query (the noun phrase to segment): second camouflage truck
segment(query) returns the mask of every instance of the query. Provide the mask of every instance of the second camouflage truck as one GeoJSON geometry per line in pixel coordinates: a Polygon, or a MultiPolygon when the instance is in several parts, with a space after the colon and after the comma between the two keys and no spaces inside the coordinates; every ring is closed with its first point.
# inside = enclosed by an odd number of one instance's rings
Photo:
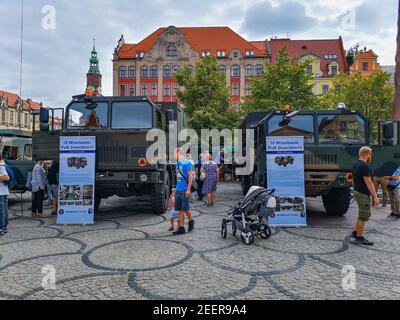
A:
{"type": "MultiPolygon", "coordinates": [[[[162,214],[166,212],[170,193],[176,177],[175,167],[171,164],[149,163],[146,157],[147,149],[153,143],[146,141],[147,133],[152,129],[159,129],[167,133],[167,144],[168,142],[168,126],[170,122],[177,121],[177,132],[186,127],[186,116],[177,103],[166,103],[156,104],[145,97],[90,97],[82,95],[73,97],[72,102],[63,111],[62,127],[54,128],[55,109],[41,109],[39,116],[40,129],[33,132],[33,159],[39,159],[52,160],[59,159],[59,142],[61,136],[96,136],[96,181],[95,204],[96,210],[100,205],[101,200],[114,195],[124,197],[149,195],[153,213],[162,214]]],[[[82,167],[85,165],[85,159],[70,159],[70,166],[82,167]]]]}
{"type": "MultiPolygon", "coordinates": [[[[363,146],[372,146],[374,153],[372,167],[374,171],[374,175],[384,177],[392,175],[400,162],[399,127],[398,122],[372,122],[356,112],[347,110],[343,105],[336,110],[320,111],[281,111],[250,113],[242,125],[242,129],[254,129],[255,139],[255,165],[253,173],[249,176],[241,176],[242,189],[245,194],[252,185],[267,186],[266,151],[266,136],[303,136],[305,140],[305,184],[306,196],[311,197],[322,196],[324,207],[329,214],[338,215],[343,215],[347,213],[351,199],[351,185],[346,178],[351,171],[354,163],[358,158],[359,149],[363,146]]],[[[290,165],[288,159],[275,159],[281,165],[290,165]]]]}

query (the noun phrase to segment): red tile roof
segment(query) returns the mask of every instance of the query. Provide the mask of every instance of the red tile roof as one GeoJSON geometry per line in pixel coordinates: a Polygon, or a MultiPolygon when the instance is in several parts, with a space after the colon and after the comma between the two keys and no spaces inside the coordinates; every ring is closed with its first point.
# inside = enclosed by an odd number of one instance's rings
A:
{"type": "MultiPolygon", "coordinates": [[[[209,50],[213,56],[216,56],[218,51],[226,50],[227,56],[232,50],[237,49],[241,51],[244,56],[247,50],[253,50],[256,57],[265,57],[267,52],[258,44],[256,45],[246,40],[228,27],[184,27],[182,28],[177,28],[185,37],[187,41],[192,47],[196,51],[200,54],[205,50],[209,50]]],[[[161,35],[167,28],[160,28],[154,32],[137,44],[126,44],[122,45],[117,56],[121,59],[135,59],[137,53],[142,52],[146,53],[151,49],[161,35]]]]}
{"type": "MultiPolygon", "coordinates": [[[[18,100],[19,100],[19,96],[16,94],[2,90],[0,90],[0,96],[3,96],[7,98],[9,107],[16,108],[18,100]]],[[[27,111],[39,109],[41,108],[42,104],[40,103],[29,100],[24,100],[23,103],[23,109],[27,111]]]]}
{"type": "Polygon", "coordinates": [[[279,50],[285,45],[287,45],[289,55],[294,58],[299,58],[305,55],[310,54],[318,56],[321,62],[321,69],[324,76],[328,76],[329,70],[328,65],[333,61],[337,61],[341,72],[347,72],[348,68],[342,39],[340,36],[339,39],[310,40],[293,40],[285,38],[286,39],[272,39],[267,42],[271,52],[271,62],[275,63],[279,50]],[[325,55],[332,55],[332,54],[336,55],[338,59],[325,59],[325,55]]]}

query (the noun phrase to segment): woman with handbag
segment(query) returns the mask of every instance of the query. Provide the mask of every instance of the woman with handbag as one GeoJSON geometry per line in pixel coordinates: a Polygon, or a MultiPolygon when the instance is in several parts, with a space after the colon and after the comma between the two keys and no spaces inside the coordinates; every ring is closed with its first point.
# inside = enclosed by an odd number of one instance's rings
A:
{"type": "Polygon", "coordinates": [[[208,206],[212,206],[215,204],[215,200],[217,185],[219,182],[219,169],[216,163],[212,161],[212,156],[209,154],[205,156],[206,162],[202,165],[200,176],[200,180],[203,180],[203,184],[202,193],[207,196],[208,206]]]}

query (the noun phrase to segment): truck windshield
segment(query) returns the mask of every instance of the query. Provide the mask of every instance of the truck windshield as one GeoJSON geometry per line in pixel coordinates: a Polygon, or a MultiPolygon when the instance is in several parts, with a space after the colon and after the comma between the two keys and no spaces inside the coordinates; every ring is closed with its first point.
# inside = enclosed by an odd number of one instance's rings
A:
{"type": "Polygon", "coordinates": [[[77,102],[72,104],[69,108],[68,115],[68,129],[103,129],[107,128],[108,108],[108,103],[98,103],[94,105],[89,106],[85,103],[81,102],[77,102]]]}
{"type": "Polygon", "coordinates": [[[270,136],[304,136],[305,140],[305,143],[315,143],[314,124],[314,119],[312,115],[298,115],[293,117],[287,126],[280,127],[280,123],[283,121],[282,116],[275,115],[271,118],[268,123],[270,136]]]}
{"type": "Polygon", "coordinates": [[[364,121],[360,116],[356,115],[345,115],[319,115],[318,117],[319,139],[320,143],[331,144],[345,144],[358,145],[366,143],[365,129],[365,125],[364,121]]]}
{"type": "Polygon", "coordinates": [[[147,102],[142,101],[138,102],[116,102],[112,104],[112,129],[151,129],[153,126],[153,107],[147,102]]]}

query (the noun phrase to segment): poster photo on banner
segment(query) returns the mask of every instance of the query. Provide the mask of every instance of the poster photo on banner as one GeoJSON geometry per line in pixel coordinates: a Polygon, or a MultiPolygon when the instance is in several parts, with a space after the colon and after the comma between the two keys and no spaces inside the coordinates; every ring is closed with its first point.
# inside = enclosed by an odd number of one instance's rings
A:
{"type": "Polygon", "coordinates": [[[267,147],[267,173],[268,189],[276,189],[275,194],[277,201],[276,217],[270,219],[270,225],[278,227],[307,227],[305,188],[304,161],[304,137],[267,137],[266,145],[267,147]]]}
{"type": "Polygon", "coordinates": [[[96,137],[60,137],[60,154],[59,201],[57,220],[57,224],[80,224],[85,225],[94,223],[94,207],[95,185],[95,170],[96,148],[96,137]]]}

